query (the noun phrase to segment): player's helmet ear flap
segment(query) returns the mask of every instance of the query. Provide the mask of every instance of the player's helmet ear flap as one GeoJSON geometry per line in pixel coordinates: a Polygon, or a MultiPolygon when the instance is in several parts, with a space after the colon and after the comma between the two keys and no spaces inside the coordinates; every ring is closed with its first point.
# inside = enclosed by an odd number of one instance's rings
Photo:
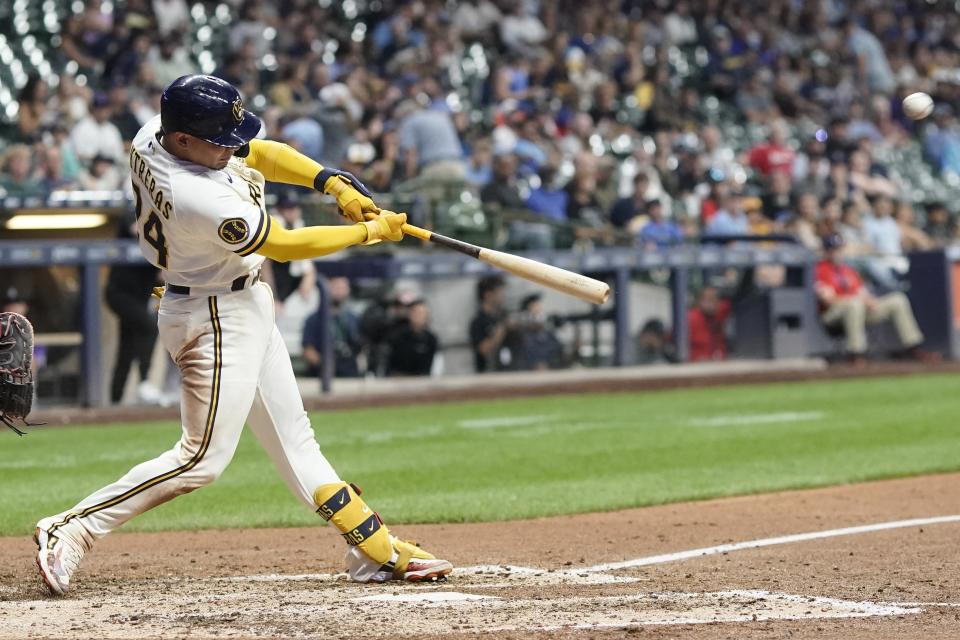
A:
{"type": "Polygon", "coordinates": [[[186,75],[175,80],[164,91],[161,97],[161,122],[164,133],[184,132],[220,146],[229,147],[242,147],[257,135],[262,125],[258,117],[244,108],[242,99],[236,88],[222,79],[205,75],[186,75]]]}

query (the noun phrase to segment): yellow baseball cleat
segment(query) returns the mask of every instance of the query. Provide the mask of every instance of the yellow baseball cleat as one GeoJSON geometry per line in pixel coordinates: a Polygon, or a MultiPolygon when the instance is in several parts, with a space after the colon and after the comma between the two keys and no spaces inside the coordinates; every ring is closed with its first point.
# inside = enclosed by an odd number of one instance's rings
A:
{"type": "Polygon", "coordinates": [[[453,571],[453,566],[449,561],[438,559],[433,555],[419,547],[415,541],[404,541],[397,538],[392,538],[392,545],[397,554],[397,558],[393,574],[393,579],[414,582],[442,580],[453,571]]]}

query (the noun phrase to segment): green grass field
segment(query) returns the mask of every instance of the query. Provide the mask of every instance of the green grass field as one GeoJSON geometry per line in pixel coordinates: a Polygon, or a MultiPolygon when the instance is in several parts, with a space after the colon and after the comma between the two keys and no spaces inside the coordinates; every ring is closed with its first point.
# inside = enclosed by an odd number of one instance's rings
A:
{"type": "MultiPolygon", "coordinates": [[[[367,499],[390,522],[484,521],[594,511],[960,469],[960,426],[957,421],[957,377],[948,375],[731,387],[628,394],[566,396],[319,413],[312,417],[322,449],[343,477],[363,486],[367,499]]],[[[130,467],[169,448],[180,434],[177,423],[37,429],[22,439],[6,432],[0,455],[0,534],[28,534],[39,517],[58,512],[126,472],[130,467]]],[[[179,498],[135,520],[126,529],[139,530],[288,526],[318,523],[317,517],[291,496],[252,437],[245,433],[232,465],[215,485],[179,498]]]]}

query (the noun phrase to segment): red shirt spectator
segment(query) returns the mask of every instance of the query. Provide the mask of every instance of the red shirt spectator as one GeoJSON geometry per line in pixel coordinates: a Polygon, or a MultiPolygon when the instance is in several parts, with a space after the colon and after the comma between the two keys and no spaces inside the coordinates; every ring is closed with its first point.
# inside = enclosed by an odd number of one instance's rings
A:
{"type": "Polygon", "coordinates": [[[776,172],[781,172],[792,177],[796,154],[794,150],[786,144],[787,134],[786,127],[781,123],[777,123],[772,126],[771,134],[767,142],[751,149],[748,159],[749,164],[766,177],[776,172]]]}
{"type": "Polygon", "coordinates": [[[775,172],[781,172],[791,176],[795,158],[795,152],[788,147],[782,147],[769,144],[763,144],[751,149],[749,156],[749,164],[766,177],[775,172]]]}
{"type": "Polygon", "coordinates": [[[705,287],[701,292],[697,302],[697,306],[688,311],[689,362],[701,361],[722,360],[726,359],[727,349],[725,330],[725,325],[731,310],[731,305],[729,301],[720,299],[715,287],[705,287]]]}
{"type": "MultiPolygon", "coordinates": [[[[836,297],[841,298],[856,296],[860,295],[864,287],[864,282],[856,270],[845,264],[825,259],[817,264],[815,271],[815,286],[819,289],[825,289],[834,293],[836,297]]],[[[826,308],[821,301],[821,312],[826,308]]]]}

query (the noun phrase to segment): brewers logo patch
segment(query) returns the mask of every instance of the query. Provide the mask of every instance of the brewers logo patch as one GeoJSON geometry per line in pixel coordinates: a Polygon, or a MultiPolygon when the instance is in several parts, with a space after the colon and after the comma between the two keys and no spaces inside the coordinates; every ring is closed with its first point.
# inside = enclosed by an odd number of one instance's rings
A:
{"type": "Polygon", "coordinates": [[[232,115],[234,119],[237,123],[241,123],[244,118],[244,111],[243,104],[242,100],[238,97],[233,101],[232,106],[232,115]]]}
{"type": "Polygon", "coordinates": [[[249,233],[249,228],[247,223],[241,218],[234,218],[224,221],[220,226],[218,232],[220,238],[225,242],[232,245],[241,243],[248,239],[249,233]]]}

